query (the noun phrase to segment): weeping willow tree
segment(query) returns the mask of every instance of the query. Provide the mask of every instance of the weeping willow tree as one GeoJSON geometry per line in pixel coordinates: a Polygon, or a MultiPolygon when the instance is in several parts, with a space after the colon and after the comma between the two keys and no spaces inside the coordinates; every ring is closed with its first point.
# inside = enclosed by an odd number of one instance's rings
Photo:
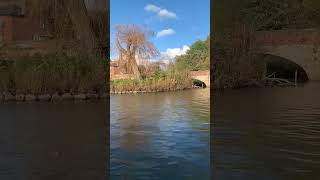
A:
{"type": "Polygon", "coordinates": [[[158,51],[151,41],[149,41],[149,38],[153,33],[142,28],[142,27],[132,24],[127,25],[117,25],[115,28],[116,32],[115,39],[115,45],[118,50],[119,54],[119,61],[120,67],[126,71],[126,72],[134,75],[136,79],[142,79],[139,71],[136,57],[146,59],[148,59],[153,56],[159,55],[158,51]]]}
{"type": "Polygon", "coordinates": [[[66,40],[75,39],[79,41],[79,46],[83,49],[94,49],[98,48],[102,46],[99,40],[102,36],[106,37],[106,32],[102,29],[106,29],[107,21],[106,15],[106,11],[99,15],[99,17],[92,18],[89,13],[85,0],[30,0],[25,0],[27,10],[29,10],[32,17],[40,17],[45,24],[53,38],[58,39],[66,40]]]}

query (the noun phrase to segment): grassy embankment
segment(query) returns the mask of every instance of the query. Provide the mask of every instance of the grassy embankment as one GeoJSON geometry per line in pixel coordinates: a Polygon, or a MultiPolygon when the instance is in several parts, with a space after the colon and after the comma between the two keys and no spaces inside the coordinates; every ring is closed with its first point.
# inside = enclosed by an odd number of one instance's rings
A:
{"type": "Polygon", "coordinates": [[[155,92],[170,91],[188,89],[192,87],[192,81],[189,77],[187,71],[179,71],[174,68],[173,68],[166,71],[158,70],[153,73],[150,75],[144,75],[142,79],[143,80],[127,79],[115,80],[111,81],[110,85],[110,89],[111,93],[124,93],[147,92],[155,92]]]}
{"type": "Polygon", "coordinates": [[[98,57],[88,55],[88,54],[60,52],[44,54],[36,54],[28,56],[18,56],[13,59],[9,58],[2,54],[0,61],[0,90],[1,94],[7,94],[16,95],[20,94],[24,95],[29,94],[35,95],[48,94],[48,95],[70,93],[70,94],[87,93],[106,93],[106,72],[107,66],[106,61],[98,57]]]}

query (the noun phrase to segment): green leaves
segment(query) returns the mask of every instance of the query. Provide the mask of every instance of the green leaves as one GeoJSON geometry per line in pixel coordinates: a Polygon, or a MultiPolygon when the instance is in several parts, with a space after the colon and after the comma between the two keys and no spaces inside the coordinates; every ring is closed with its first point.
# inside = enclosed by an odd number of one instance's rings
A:
{"type": "Polygon", "coordinates": [[[3,67],[3,73],[7,75],[1,77],[0,86],[0,91],[8,91],[6,90],[18,91],[21,93],[32,93],[36,94],[58,92],[70,92],[93,91],[98,91],[106,89],[106,79],[107,75],[106,70],[107,62],[97,57],[86,54],[78,53],[73,55],[62,52],[54,53],[44,55],[36,54],[32,56],[17,58],[19,59],[4,61],[0,61],[1,67],[3,67]]]}
{"type": "Polygon", "coordinates": [[[247,0],[243,1],[243,5],[241,9],[241,15],[244,22],[248,22],[254,24],[256,30],[268,30],[291,29],[297,29],[314,28],[319,26],[320,20],[319,12],[320,8],[320,4],[318,0],[303,0],[305,1],[297,0],[247,0]]]}
{"type": "Polygon", "coordinates": [[[209,35],[208,37],[205,41],[199,40],[198,40],[193,44],[192,44],[190,48],[185,55],[180,56],[176,58],[176,64],[178,69],[200,70],[208,70],[210,67],[210,44],[209,35]]]}

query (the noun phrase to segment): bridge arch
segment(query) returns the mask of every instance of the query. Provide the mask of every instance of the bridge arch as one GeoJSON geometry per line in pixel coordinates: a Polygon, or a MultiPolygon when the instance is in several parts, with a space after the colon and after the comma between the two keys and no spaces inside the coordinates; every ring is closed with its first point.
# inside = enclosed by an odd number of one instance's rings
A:
{"type": "Polygon", "coordinates": [[[265,76],[270,76],[268,75],[274,74],[275,77],[288,79],[289,80],[294,81],[296,70],[297,72],[297,78],[298,82],[305,82],[309,80],[309,76],[307,72],[301,64],[298,64],[292,60],[287,58],[270,54],[259,54],[261,58],[262,57],[265,64],[265,76]]]}
{"type": "Polygon", "coordinates": [[[192,77],[193,85],[193,86],[205,88],[207,87],[206,83],[201,80],[197,79],[193,79],[192,77]]]}
{"type": "Polygon", "coordinates": [[[255,36],[255,40],[257,53],[267,54],[284,58],[293,62],[303,68],[307,75],[310,80],[320,80],[320,31],[312,29],[308,29],[306,30],[289,30],[267,31],[260,31],[256,32],[255,36]]]}
{"type": "Polygon", "coordinates": [[[190,74],[191,79],[198,81],[199,83],[203,83],[205,87],[210,87],[210,71],[208,70],[206,71],[191,71],[190,74]]]}

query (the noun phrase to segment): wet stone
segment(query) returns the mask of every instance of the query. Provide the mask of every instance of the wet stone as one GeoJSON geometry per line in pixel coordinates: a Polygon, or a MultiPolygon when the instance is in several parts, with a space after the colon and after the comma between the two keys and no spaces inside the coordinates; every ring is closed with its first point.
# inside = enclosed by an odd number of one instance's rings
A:
{"type": "Polygon", "coordinates": [[[50,101],[51,99],[51,95],[47,94],[42,94],[44,95],[39,95],[38,97],[39,101],[50,101]]]}
{"type": "Polygon", "coordinates": [[[62,99],[67,100],[73,100],[74,98],[74,96],[73,95],[69,93],[66,93],[62,95],[62,99]]]}
{"type": "Polygon", "coordinates": [[[64,100],[61,98],[63,97],[58,94],[56,93],[52,95],[51,100],[54,101],[59,101],[64,100]]]}
{"type": "Polygon", "coordinates": [[[100,94],[99,98],[101,99],[105,99],[108,98],[108,94],[107,93],[104,93],[100,94]]]}
{"type": "Polygon", "coordinates": [[[16,101],[24,101],[25,99],[25,95],[23,94],[19,94],[15,96],[16,101]]]}
{"type": "Polygon", "coordinates": [[[35,101],[36,100],[36,96],[32,94],[27,94],[25,97],[25,101],[35,101]]]}
{"type": "Polygon", "coordinates": [[[75,100],[85,100],[86,99],[86,95],[81,93],[79,94],[74,95],[75,100]]]}
{"type": "Polygon", "coordinates": [[[89,92],[86,96],[87,99],[98,99],[98,94],[90,93],[89,92]]]}
{"type": "Polygon", "coordinates": [[[4,101],[15,101],[16,100],[14,95],[13,95],[10,93],[5,93],[4,96],[4,101]]]}

